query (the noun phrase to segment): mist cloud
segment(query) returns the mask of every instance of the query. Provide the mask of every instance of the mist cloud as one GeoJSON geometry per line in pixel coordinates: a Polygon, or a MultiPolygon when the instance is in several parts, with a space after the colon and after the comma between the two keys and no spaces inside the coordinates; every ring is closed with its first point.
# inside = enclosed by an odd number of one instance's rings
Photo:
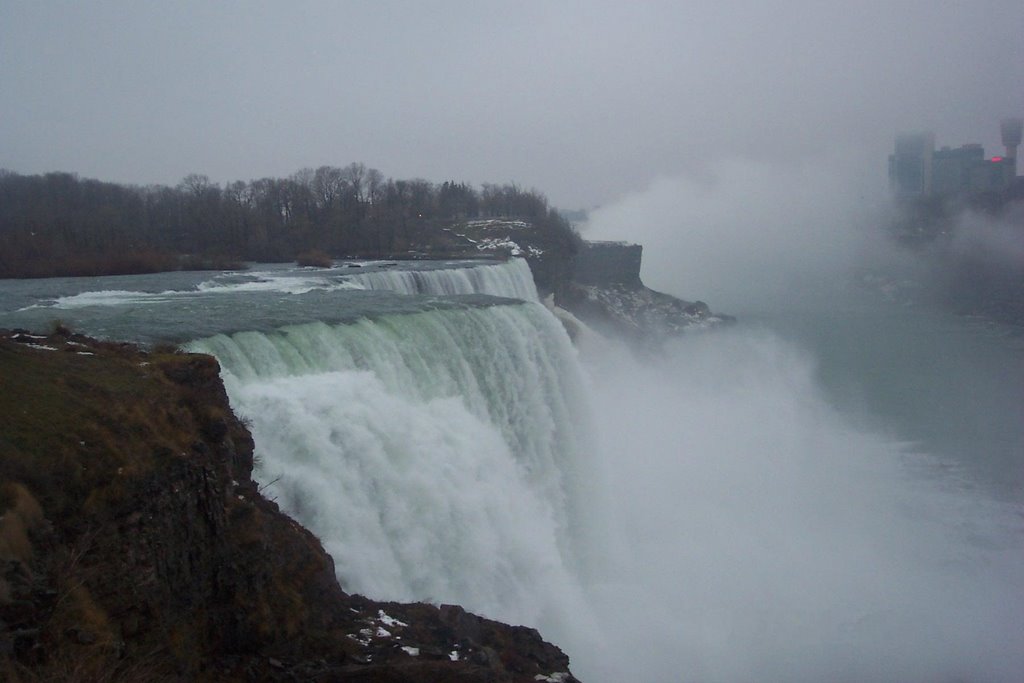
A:
{"type": "Polygon", "coordinates": [[[793,165],[728,159],[717,165],[705,178],[697,180],[688,177],[660,178],[647,188],[593,213],[583,235],[592,239],[630,238],[645,245],[643,277],[647,285],[687,298],[703,298],[720,310],[736,310],[740,306],[822,294],[822,283],[842,284],[877,235],[871,211],[863,205],[865,196],[849,176],[833,173],[820,164],[793,165]]]}

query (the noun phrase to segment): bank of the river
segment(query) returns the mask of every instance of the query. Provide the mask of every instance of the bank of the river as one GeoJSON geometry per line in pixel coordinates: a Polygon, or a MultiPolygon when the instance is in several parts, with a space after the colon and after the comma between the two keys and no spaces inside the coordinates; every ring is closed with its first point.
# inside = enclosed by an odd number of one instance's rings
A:
{"type": "Polygon", "coordinates": [[[162,349],[147,353],[131,345],[97,341],[63,330],[47,335],[0,333],[0,541],[0,678],[10,681],[219,681],[280,680],[497,681],[574,680],[568,673],[568,658],[531,628],[508,626],[467,613],[459,607],[377,602],[340,590],[332,562],[317,539],[267,500],[252,477],[253,443],[246,427],[232,414],[214,358],[162,349]]]}

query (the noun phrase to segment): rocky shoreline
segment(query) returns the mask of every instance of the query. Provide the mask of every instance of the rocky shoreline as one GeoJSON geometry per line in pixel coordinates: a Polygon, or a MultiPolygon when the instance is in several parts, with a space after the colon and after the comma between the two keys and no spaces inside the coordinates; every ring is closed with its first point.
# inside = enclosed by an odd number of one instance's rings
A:
{"type": "Polygon", "coordinates": [[[213,357],[97,341],[60,330],[47,336],[18,332],[0,333],[0,410],[5,416],[0,433],[0,678],[12,681],[574,681],[567,656],[530,628],[500,624],[449,605],[383,603],[343,592],[335,576],[333,562],[316,538],[266,499],[252,478],[253,442],[248,430],[232,413],[213,357]]]}

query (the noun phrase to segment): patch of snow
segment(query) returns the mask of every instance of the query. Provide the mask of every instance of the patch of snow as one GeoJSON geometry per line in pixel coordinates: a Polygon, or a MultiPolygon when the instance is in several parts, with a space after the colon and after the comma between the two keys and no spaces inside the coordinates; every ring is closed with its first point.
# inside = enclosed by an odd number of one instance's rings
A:
{"type": "Polygon", "coordinates": [[[388,615],[382,610],[378,610],[378,620],[385,625],[391,627],[397,626],[404,627],[408,626],[408,624],[403,622],[388,615]]]}
{"type": "Polygon", "coordinates": [[[406,646],[402,646],[401,650],[414,657],[419,655],[420,650],[416,647],[406,646]]]}
{"type": "Polygon", "coordinates": [[[96,355],[92,352],[78,351],[74,353],[78,354],[76,355],[82,355],[91,356],[96,355]]]}
{"type": "Polygon", "coordinates": [[[517,229],[525,229],[531,227],[530,223],[520,220],[494,219],[478,219],[480,220],[467,221],[466,227],[481,229],[504,228],[517,229]]]}
{"type": "Polygon", "coordinates": [[[567,672],[557,672],[546,676],[542,674],[535,675],[534,680],[549,683],[563,683],[569,678],[570,674],[567,672]]]}
{"type": "Polygon", "coordinates": [[[392,633],[383,628],[378,626],[376,632],[376,636],[380,638],[384,638],[391,637],[392,633]]]}
{"type": "Polygon", "coordinates": [[[454,650],[450,652],[448,656],[451,661],[456,662],[454,661],[459,661],[459,654],[457,650],[454,650]]]}
{"type": "Polygon", "coordinates": [[[523,256],[523,251],[517,243],[507,238],[487,238],[480,241],[477,245],[477,250],[487,250],[508,249],[512,256],[523,256]]]}
{"type": "Polygon", "coordinates": [[[57,351],[58,349],[55,347],[43,344],[25,343],[24,346],[41,350],[57,351]]]}
{"type": "Polygon", "coordinates": [[[357,642],[365,647],[370,645],[370,638],[361,638],[354,634],[347,634],[348,637],[357,642]]]}

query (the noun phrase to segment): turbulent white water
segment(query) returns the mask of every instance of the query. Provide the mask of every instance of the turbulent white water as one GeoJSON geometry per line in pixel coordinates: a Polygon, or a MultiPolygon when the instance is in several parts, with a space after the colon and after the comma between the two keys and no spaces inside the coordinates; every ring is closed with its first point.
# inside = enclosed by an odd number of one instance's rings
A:
{"type": "Polygon", "coordinates": [[[640,363],[624,348],[584,333],[577,352],[556,319],[539,302],[525,261],[377,264],[318,270],[266,265],[244,273],[186,274],[0,282],[0,326],[45,329],[55,315],[87,335],[152,342],[185,339],[220,358],[233,407],[252,423],[263,489],[324,540],[346,588],[378,598],[458,603],[493,618],[535,626],[570,654],[574,672],[585,681],[774,681],[1011,682],[1024,670],[1024,479],[1021,475],[1024,350],[1003,332],[926,311],[885,307],[820,286],[780,298],[789,308],[756,311],[731,328],[687,335],[640,363]]]}
{"type": "Polygon", "coordinates": [[[612,629],[609,646],[633,654],[597,662],[599,680],[805,681],[1014,681],[1024,669],[1024,552],[1019,506],[994,501],[935,458],[854,427],[830,406],[817,383],[815,368],[806,355],[771,333],[736,329],[685,339],[655,365],[623,363],[621,353],[602,356],[594,406],[616,485],[617,518],[624,523],[628,541],[617,579],[591,592],[593,608],[602,621],[640,623],[642,628],[612,629]]]}
{"type": "Polygon", "coordinates": [[[495,618],[534,625],[571,654],[575,674],[588,681],[1014,681],[1024,666],[1024,548],[1019,505],[994,500],[931,455],[851,425],[824,395],[809,356],[775,334],[743,327],[682,338],[659,359],[638,363],[625,350],[590,338],[579,357],[558,323],[539,303],[528,303],[383,316],[342,325],[314,323],[206,338],[190,346],[219,356],[235,410],[251,420],[260,462],[258,474],[272,496],[323,540],[347,589],[380,598],[455,602],[495,618]]]}
{"type": "Polygon", "coordinates": [[[289,327],[274,333],[242,333],[205,339],[190,346],[219,357],[234,407],[252,421],[264,480],[275,480],[273,491],[281,503],[315,531],[336,559],[339,575],[349,589],[375,596],[468,603],[487,613],[526,623],[561,617],[548,610],[578,590],[576,582],[594,546],[594,519],[584,508],[594,496],[594,472],[583,459],[587,434],[583,380],[574,352],[561,325],[538,303],[519,304],[386,317],[340,326],[313,324],[289,327]]]}

